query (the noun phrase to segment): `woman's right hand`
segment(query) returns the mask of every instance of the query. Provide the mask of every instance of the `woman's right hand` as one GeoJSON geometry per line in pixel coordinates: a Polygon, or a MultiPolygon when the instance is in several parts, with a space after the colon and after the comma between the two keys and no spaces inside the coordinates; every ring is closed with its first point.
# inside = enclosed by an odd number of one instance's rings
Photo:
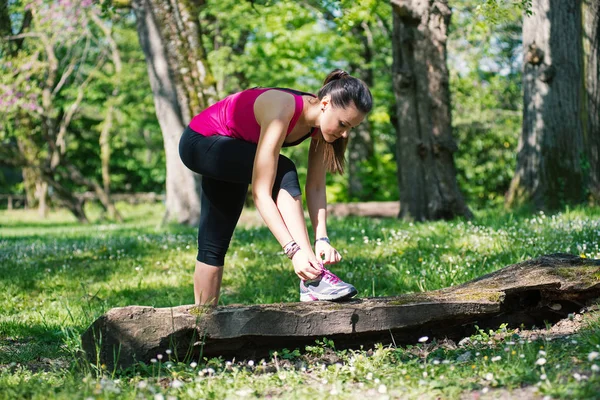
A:
{"type": "Polygon", "coordinates": [[[296,273],[302,280],[310,280],[318,278],[321,274],[321,267],[319,262],[314,255],[312,257],[306,252],[302,250],[298,250],[292,259],[293,266],[296,273]]]}

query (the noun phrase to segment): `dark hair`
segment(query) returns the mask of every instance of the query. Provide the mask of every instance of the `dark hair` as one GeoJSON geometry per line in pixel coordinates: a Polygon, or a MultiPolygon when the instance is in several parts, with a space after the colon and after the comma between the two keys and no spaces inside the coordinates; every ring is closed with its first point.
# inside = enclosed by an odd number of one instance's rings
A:
{"type": "MultiPolygon", "coordinates": [[[[345,108],[353,104],[361,112],[365,114],[371,112],[373,100],[369,89],[363,81],[350,75],[345,71],[340,69],[336,69],[327,76],[318,94],[319,101],[328,94],[330,96],[332,105],[341,108],[345,108]]],[[[324,150],[324,161],[327,167],[330,172],[343,174],[345,165],[345,152],[348,142],[348,138],[340,138],[331,143],[321,141],[325,147],[324,150]]]]}

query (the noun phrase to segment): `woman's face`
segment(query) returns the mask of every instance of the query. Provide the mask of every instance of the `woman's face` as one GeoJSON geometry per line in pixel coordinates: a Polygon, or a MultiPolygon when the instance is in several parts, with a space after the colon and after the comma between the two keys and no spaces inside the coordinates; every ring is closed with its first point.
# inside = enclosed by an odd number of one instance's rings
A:
{"type": "Polygon", "coordinates": [[[341,137],[343,138],[347,138],[351,129],[355,127],[361,123],[365,117],[363,113],[359,111],[353,103],[346,107],[347,108],[336,107],[331,104],[329,96],[325,96],[321,101],[321,107],[324,107],[324,111],[322,111],[320,119],[320,128],[325,141],[331,143],[341,137]],[[322,105],[324,101],[326,104],[322,105]]]}

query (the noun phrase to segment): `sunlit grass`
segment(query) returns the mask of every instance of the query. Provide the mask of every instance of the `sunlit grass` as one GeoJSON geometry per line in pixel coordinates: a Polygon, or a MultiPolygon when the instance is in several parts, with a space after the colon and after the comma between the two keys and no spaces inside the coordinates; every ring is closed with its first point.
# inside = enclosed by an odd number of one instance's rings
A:
{"type": "MultiPolygon", "coordinates": [[[[600,345],[600,325],[597,321],[569,340],[502,343],[468,345],[454,350],[426,343],[397,349],[380,347],[374,351],[337,351],[338,365],[318,361],[319,352],[332,351],[327,344],[314,346],[311,360],[290,356],[268,359],[269,366],[279,365],[275,371],[259,374],[261,360],[255,360],[256,366],[228,364],[223,360],[197,360],[196,365],[165,365],[168,355],[155,364],[112,376],[111,370],[94,377],[94,366],[83,364],[77,356],[79,335],[93,320],[112,307],[131,305],[170,306],[193,303],[192,280],[196,243],[196,227],[161,226],[162,205],[118,205],[126,221],[122,224],[101,222],[98,208],[90,208],[91,225],[80,225],[65,211],[51,212],[47,220],[39,220],[35,211],[0,211],[0,308],[0,389],[0,398],[55,397],[147,398],[159,395],[183,398],[267,397],[301,398],[325,395],[332,398],[370,397],[454,397],[461,393],[533,385],[544,394],[567,398],[594,398],[598,383],[597,358],[587,359],[600,345]],[[538,365],[540,346],[544,346],[546,364],[538,365]],[[158,380],[158,365],[164,379],[158,380]]],[[[545,254],[564,252],[600,259],[600,208],[582,208],[555,214],[513,215],[501,212],[480,212],[475,220],[415,224],[392,219],[330,218],[328,229],[332,242],[345,258],[331,270],[357,287],[360,296],[387,296],[454,286],[514,263],[545,254]]],[[[275,239],[265,227],[240,227],[236,230],[226,262],[221,304],[249,304],[298,301],[298,281],[275,239]]]]}

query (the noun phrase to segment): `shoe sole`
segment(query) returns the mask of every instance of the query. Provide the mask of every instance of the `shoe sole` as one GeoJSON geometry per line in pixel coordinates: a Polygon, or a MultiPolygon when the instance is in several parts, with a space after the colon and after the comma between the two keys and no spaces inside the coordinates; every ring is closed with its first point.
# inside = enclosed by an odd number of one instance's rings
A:
{"type": "Polygon", "coordinates": [[[340,301],[347,300],[353,297],[357,294],[357,290],[355,289],[344,295],[316,295],[313,293],[300,293],[300,302],[325,301],[340,301]]]}

